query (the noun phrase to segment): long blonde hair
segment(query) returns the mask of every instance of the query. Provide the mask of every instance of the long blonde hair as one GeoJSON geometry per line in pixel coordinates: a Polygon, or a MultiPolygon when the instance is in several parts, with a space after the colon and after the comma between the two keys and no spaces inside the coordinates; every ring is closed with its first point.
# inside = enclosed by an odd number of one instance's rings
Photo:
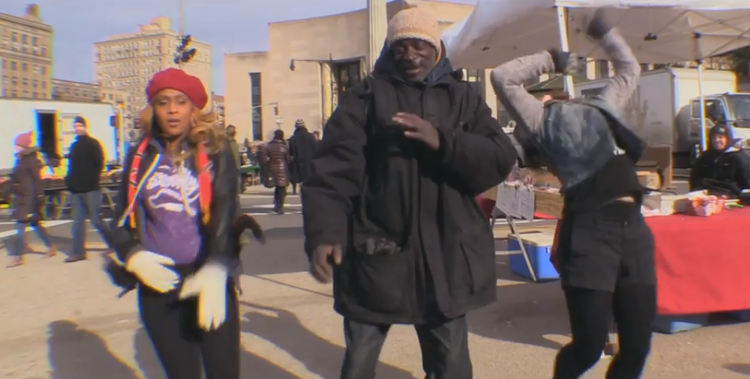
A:
{"type": "MultiPolygon", "coordinates": [[[[227,147],[225,132],[216,124],[216,116],[213,111],[203,112],[197,108],[193,113],[190,127],[188,133],[185,137],[188,143],[188,150],[180,153],[174,158],[179,162],[191,156],[195,155],[198,145],[203,144],[209,154],[214,154],[227,147]]],[[[149,105],[139,113],[138,127],[143,129],[143,135],[153,138],[159,138],[163,137],[159,129],[158,122],[154,116],[154,109],[152,105],[149,105]]]]}

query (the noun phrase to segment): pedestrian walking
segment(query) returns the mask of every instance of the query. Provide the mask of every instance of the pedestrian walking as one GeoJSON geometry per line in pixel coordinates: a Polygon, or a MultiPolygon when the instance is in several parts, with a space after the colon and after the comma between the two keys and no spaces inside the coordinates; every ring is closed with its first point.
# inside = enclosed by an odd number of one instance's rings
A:
{"type": "Polygon", "coordinates": [[[19,134],[15,139],[16,153],[16,162],[11,175],[11,188],[13,200],[12,204],[13,210],[12,216],[16,221],[16,234],[12,243],[8,247],[8,253],[10,257],[10,261],[6,267],[10,268],[19,266],[24,263],[23,255],[27,249],[26,242],[26,228],[31,226],[47,248],[46,257],[54,257],[57,252],[46,229],[42,223],[42,209],[45,203],[41,174],[42,167],[37,155],[39,150],[32,142],[32,132],[19,134]]]}
{"type": "Polygon", "coordinates": [[[594,39],[613,62],[615,73],[598,96],[569,101],[546,98],[539,101],[523,89],[523,82],[546,73],[570,73],[580,61],[566,52],[554,49],[510,61],[493,70],[492,83],[500,101],[516,122],[515,134],[521,145],[538,147],[543,159],[562,181],[565,205],[562,219],[559,225],[557,245],[558,264],[569,313],[572,341],[559,351],[554,368],[554,379],[578,379],[599,360],[608,338],[614,318],[619,332],[619,353],[612,359],[607,378],[639,379],[650,350],[652,325],[656,310],[656,281],[654,257],[654,238],[641,213],[643,189],[638,180],[635,165],[645,149],[645,144],[627,127],[619,116],[638,84],[640,67],[630,48],[618,32],[605,20],[603,10],[599,10],[587,28],[588,35],[594,39]]]}
{"type": "Polygon", "coordinates": [[[392,324],[413,324],[421,345],[425,377],[435,379],[471,379],[473,375],[465,314],[496,301],[495,251],[493,235],[475,197],[506,179],[517,158],[516,151],[479,93],[461,79],[460,71],[454,71],[444,52],[438,20],[422,8],[409,8],[398,13],[389,21],[387,39],[372,75],[346,93],[325,127],[325,135],[313,160],[314,170],[302,192],[305,245],[313,277],[322,283],[334,282],[334,309],[343,316],[346,349],[340,379],[372,379],[387,334],[392,324]]]}
{"type": "Polygon", "coordinates": [[[298,119],[295,123],[295,131],[293,135],[289,140],[290,162],[290,179],[293,194],[297,194],[297,183],[301,186],[309,177],[313,173],[312,160],[316,147],[317,143],[313,134],[309,132],[305,125],[304,120],[298,119]]]}
{"type": "Polygon", "coordinates": [[[75,132],[77,136],[75,142],[71,145],[68,160],[68,171],[65,180],[66,187],[71,194],[71,209],[73,222],[72,227],[72,250],[65,262],[70,263],[87,260],[85,245],[86,234],[85,221],[87,217],[91,223],[95,227],[108,247],[112,246],[109,236],[109,227],[101,220],[100,213],[102,198],[100,187],[100,176],[105,166],[104,153],[100,142],[88,134],[86,118],[79,116],[74,119],[75,132]]]}
{"type": "Polygon", "coordinates": [[[154,110],[145,123],[144,136],[137,149],[129,154],[125,166],[126,180],[122,181],[117,202],[112,234],[117,259],[138,281],[138,308],[142,322],[169,379],[195,379],[206,378],[239,379],[240,334],[237,295],[231,274],[238,258],[238,239],[233,233],[239,209],[238,179],[236,163],[224,134],[216,130],[214,114],[201,112],[209,100],[201,80],[180,70],[169,68],[154,75],[146,89],[148,100],[154,110]]]}
{"type": "Polygon", "coordinates": [[[274,189],[274,211],[278,214],[284,214],[284,209],[285,199],[287,195],[287,188],[289,184],[289,148],[284,138],[284,132],[279,129],[274,131],[274,136],[272,140],[266,144],[262,151],[263,156],[262,160],[266,165],[272,181],[272,185],[274,189]]]}

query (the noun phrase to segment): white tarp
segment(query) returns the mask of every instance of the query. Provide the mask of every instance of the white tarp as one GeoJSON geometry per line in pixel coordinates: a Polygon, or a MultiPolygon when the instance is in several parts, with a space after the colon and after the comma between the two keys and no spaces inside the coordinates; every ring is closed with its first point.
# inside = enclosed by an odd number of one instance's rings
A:
{"type": "Polygon", "coordinates": [[[604,54],[585,34],[585,27],[593,14],[594,9],[600,7],[611,7],[606,10],[606,19],[617,26],[632,48],[641,63],[665,63],[698,60],[750,45],[750,0],[674,0],[670,1],[606,0],[479,0],[473,12],[464,20],[452,26],[443,35],[449,57],[455,67],[474,69],[491,68],[512,59],[553,47],[561,47],[557,6],[568,8],[568,38],[570,51],[589,58],[604,59],[604,54]]]}

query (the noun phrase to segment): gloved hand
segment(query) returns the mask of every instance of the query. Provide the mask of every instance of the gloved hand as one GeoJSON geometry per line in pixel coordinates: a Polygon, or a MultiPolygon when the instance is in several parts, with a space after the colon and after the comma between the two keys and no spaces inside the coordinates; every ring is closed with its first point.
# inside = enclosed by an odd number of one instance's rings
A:
{"type": "Polygon", "coordinates": [[[589,24],[587,30],[587,35],[595,39],[602,39],[613,27],[606,21],[603,8],[596,9],[596,11],[592,20],[589,24]]]}
{"type": "Polygon", "coordinates": [[[125,265],[125,269],[136,276],[141,283],[160,293],[164,293],[174,289],[179,281],[179,274],[166,266],[173,266],[174,262],[171,258],[143,250],[135,253],[129,257],[125,265]]]}
{"type": "Polygon", "coordinates": [[[576,55],[556,48],[553,48],[548,50],[548,51],[552,58],[554,65],[556,73],[560,73],[566,75],[568,75],[578,67],[579,61],[576,55]]]}
{"type": "Polygon", "coordinates": [[[198,323],[201,328],[206,331],[214,330],[219,328],[226,318],[227,287],[228,271],[223,265],[209,262],[202,267],[193,275],[184,280],[179,296],[180,299],[185,299],[193,297],[198,297],[198,323]]]}
{"type": "Polygon", "coordinates": [[[319,245],[313,252],[310,263],[310,273],[319,283],[326,284],[330,283],[333,278],[333,266],[341,264],[342,258],[342,249],[340,245],[336,244],[337,245],[319,245]]]}

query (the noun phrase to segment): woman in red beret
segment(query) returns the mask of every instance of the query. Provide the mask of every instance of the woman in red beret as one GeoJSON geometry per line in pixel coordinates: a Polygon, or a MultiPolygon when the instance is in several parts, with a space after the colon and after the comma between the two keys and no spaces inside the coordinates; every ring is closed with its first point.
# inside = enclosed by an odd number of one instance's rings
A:
{"type": "Polygon", "coordinates": [[[201,111],[209,103],[206,91],[200,80],[177,69],[168,69],[155,74],[146,89],[150,107],[142,113],[143,136],[137,147],[129,154],[125,166],[123,182],[118,195],[112,229],[112,237],[117,259],[138,281],[138,302],[141,319],[169,379],[200,379],[204,369],[206,378],[239,379],[240,335],[237,296],[230,273],[237,260],[238,243],[232,235],[232,224],[239,208],[238,179],[235,162],[222,131],[216,128],[213,113],[201,111]]]}

